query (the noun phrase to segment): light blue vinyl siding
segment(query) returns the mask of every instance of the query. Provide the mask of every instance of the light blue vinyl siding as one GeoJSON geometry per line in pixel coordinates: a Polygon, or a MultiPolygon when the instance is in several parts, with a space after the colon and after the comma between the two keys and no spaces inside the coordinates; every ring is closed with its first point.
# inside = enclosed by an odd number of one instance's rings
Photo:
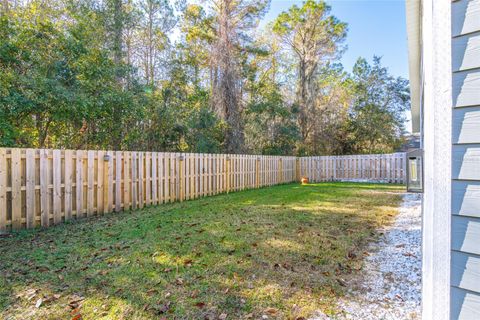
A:
{"type": "Polygon", "coordinates": [[[451,291],[451,319],[472,320],[476,320],[480,319],[480,295],[474,292],[469,291],[453,287],[452,286],[451,291]]]}
{"type": "Polygon", "coordinates": [[[473,107],[457,108],[453,110],[453,127],[452,134],[453,132],[452,141],[455,144],[471,144],[480,143],[480,136],[478,133],[478,129],[480,126],[480,107],[478,106],[473,107]]]}
{"type": "Polygon", "coordinates": [[[480,0],[462,0],[452,2],[452,101],[453,105],[452,120],[452,189],[451,270],[451,319],[474,320],[480,320],[480,0]]]}
{"type": "Polygon", "coordinates": [[[480,218],[480,181],[453,181],[452,188],[452,214],[455,215],[467,216],[480,218]]]}

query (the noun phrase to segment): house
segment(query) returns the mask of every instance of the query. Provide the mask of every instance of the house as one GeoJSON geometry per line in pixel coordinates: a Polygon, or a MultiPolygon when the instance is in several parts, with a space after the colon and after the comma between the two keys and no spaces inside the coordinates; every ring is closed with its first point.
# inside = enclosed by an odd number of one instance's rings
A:
{"type": "Polygon", "coordinates": [[[404,136],[405,141],[396,152],[408,152],[414,150],[418,150],[420,147],[420,137],[419,132],[404,136]]]}
{"type": "Polygon", "coordinates": [[[480,319],[480,0],[407,0],[406,5],[412,109],[412,126],[415,132],[420,132],[424,163],[424,168],[422,287],[422,319],[442,320],[447,319],[480,319]]]}

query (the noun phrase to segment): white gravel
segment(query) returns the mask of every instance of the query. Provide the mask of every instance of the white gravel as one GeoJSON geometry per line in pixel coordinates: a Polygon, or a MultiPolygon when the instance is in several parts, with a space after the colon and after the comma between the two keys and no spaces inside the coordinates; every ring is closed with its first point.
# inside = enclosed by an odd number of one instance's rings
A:
{"type": "Polygon", "coordinates": [[[341,311],[337,316],[329,317],[320,313],[312,320],[337,319],[367,319],[371,320],[420,319],[421,287],[421,194],[405,194],[402,204],[394,224],[381,231],[384,233],[379,242],[372,243],[367,250],[368,254],[361,278],[351,281],[346,285],[350,288],[348,294],[338,303],[338,307],[341,311]]]}

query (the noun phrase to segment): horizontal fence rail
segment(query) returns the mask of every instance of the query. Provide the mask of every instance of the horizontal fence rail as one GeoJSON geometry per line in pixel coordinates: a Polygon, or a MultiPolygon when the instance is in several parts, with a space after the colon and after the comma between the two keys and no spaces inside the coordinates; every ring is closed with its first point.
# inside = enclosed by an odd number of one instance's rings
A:
{"type": "Polygon", "coordinates": [[[311,182],[346,180],[358,180],[403,183],[405,179],[405,153],[386,155],[304,157],[212,154],[124,151],[78,150],[0,148],[0,234],[8,231],[40,226],[46,227],[76,218],[86,217],[171,202],[188,200],[217,194],[299,181],[303,177],[308,177],[311,182]]]}
{"type": "Polygon", "coordinates": [[[296,157],[212,154],[176,153],[77,150],[17,149],[0,148],[0,232],[40,226],[46,227],[71,219],[103,214],[108,212],[142,208],[146,206],[176,201],[181,201],[228,192],[292,182],[298,180],[297,173],[296,157]]]}
{"type": "Polygon", "coordinates": [[[405,183],[406,179],[406,159],[405,153],[394,153],[390,154],[355,155],[343,156],[320,156],[299,158],[300,164],[300,175],[309,179],[310,182],[334,181],[356,181],[394,183],[405,183]]]}

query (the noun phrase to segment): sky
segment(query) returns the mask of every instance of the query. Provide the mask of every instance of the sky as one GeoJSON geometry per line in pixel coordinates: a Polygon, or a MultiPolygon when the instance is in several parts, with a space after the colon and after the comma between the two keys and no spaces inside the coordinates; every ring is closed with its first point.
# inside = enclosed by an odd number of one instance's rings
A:
{"type": "MultiPolygon", "coordinates": [[[[342,21],[348,23],[348,30],[346,42],[348,48],[340,60],[347,71],[351,72],[358,57],[363,57],[371,62],[374,55],[382,56],[382,63],[392,75],[408,79],[408,60],[405,6],[405,0],[330,0],[326,2],[331,6],[331,13],[342,21]]],[[[261,23],[263,25],[273,20],[282,12],[287,10],[293,5],[301,5],[303,0],[271,0],[270,9],[261,23]]],[[[407,131],[411,132],[410,112],[406,111],[406,127],[407,131]]]]}
{"type": "MultiPolygon", "coordinates": [[[[342,63],[347,71],[351,71],[354,64],[358,57],[363,57],[371,61],[374,55],[382,56],[383,65],[387,67],[392,75],[408,78],[408,58],[405,13],[405,2],[400,0],[331,0],[326,2],[332,7],[332,14],[342,21],[348,23],[348,31],[346,43],[348,47],[342,58],[342,63]]],[[[264,18],[263,24],[273,20],[283,11],[295,4],[302,5],[302,0],[272,0],[269,11],[264,18]]]]}

